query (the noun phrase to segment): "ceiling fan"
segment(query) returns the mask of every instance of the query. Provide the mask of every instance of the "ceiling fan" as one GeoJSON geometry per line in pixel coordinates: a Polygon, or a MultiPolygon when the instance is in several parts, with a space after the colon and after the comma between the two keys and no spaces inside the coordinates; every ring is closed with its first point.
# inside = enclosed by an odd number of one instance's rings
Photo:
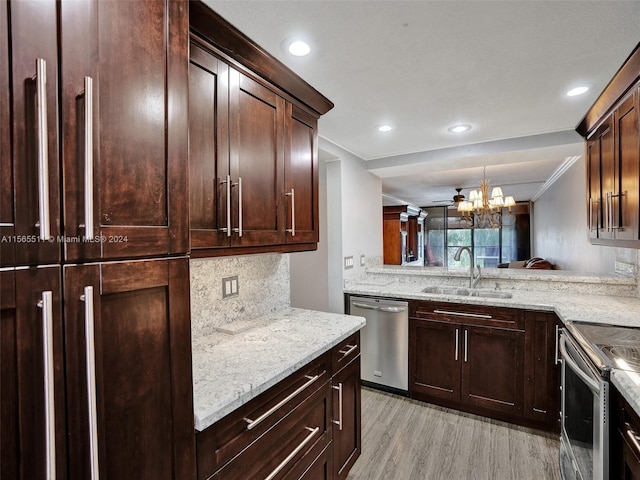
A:
{"type": "Polygon", "coordinates": [[[435,204],[445,204],[441,206],[451,206],[456,205],[460,202],[465,200],[465,195],[461,194],[462,188],[455,188],[455,189],[457,193],[458,194],[454,195],[452,199],[444,200],[436,200],[432,202],[435,204]]]}

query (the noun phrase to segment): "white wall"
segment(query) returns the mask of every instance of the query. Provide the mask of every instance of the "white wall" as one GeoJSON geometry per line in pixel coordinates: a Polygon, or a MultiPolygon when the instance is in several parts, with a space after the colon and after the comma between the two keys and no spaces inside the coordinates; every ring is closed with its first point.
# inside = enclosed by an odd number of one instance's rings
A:
{"type": "Polygon", "coordinates": [[[581,158],[572,166],[552,185],[544,193],[533,205],[533,223],[532,256],[543,257],[556,264],[560,269],[599,273],[614,273],[616,260],[636,265],[638,261],[637,250],[598,246],[590,245],[587,234],[586,181],[585,161],[581,158]]]}
{"type": "Polygon", "coordinates": [[[326,221],[321,214],[320,233],[320,243],[317,251],[297,254],[291,254],[291,300],[292,306],[315,309],[340,313],[344,311],[343,288],[345,280],[363,274],[366,268],[360,265],[361,254],[365,256],[366,265],[377,264],[381,262],[383,248],[382,239],[382,183],[380,178],[366,171],[364,160],[325,140],[320,139],[321,158],[326,163],[320,172],[326,180],[326,199],[321,207],[326,210],[326,221]],[[354,256],[354,268],[346,270],[343,266],[345,256],[354,256]]]}

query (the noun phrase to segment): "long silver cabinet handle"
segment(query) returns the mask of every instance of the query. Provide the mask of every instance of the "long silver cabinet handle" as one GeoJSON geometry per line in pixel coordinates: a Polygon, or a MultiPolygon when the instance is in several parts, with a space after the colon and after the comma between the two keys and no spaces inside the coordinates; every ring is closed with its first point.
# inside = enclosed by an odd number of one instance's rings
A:
{"type": "Polygon", "coordinates": [[[359,347],[358,346],[357,344],[355,345],[346,345],[347,349],[348,350],[339,350],[339,353],[343,355],[343,356],[347,356],[359,347]]]}
{"type": "Polygon", "coordinates": [[[290,232],[292,237],[296,236],[295,235],[295,192],[293,188],[292,188],[290,192],[284,194],[287,196],[291,196],[291,229],[286,229],[287,232],[290,232]]]}
{"type": "Polygon", "coordinates": [[[271,480],[293,459],[313,438],[319,431],[320,427],[311,428],[309,427],[305,427],[310,433],[271,473],[264,480],[271,480]]]}
{"type": "Polygon", "coordinates": [[[94,314],[93,286],[84,286],[84,293],[79,299],[84,302],[86,361],[86,368],[88,407],[90,462],[91,480],[99,480],[99,460],[98,453],[97,420],[96,383],[95,364],[94,314]]]}
{"type": "Polygon", "coordinates": [[[640,456],[640,438],[632,429],[629,424],[625,424],[626,428],[626,435],[634,448],[634,452],[636,456],[640,456]]]}
{"type": "Polygon", "coordinates": [[[307,388],[317,380],[324,372],[322,374],[318,374],[312,377],[307,375],[304,376],[309,380],[293,392],[284,399],[264,413],[254,420],[247,418],[242,419],[248,424],[246,428],[250,430],[254,428],[277,410],[301,392],[307,388]]]}
{"type": "Polygon", "coordinates": [[[239,237],[242,237],[243,233],[243,197],[242,182],[242,178],[238,176],[238,182],[234,186],[238,185],[238,228],[234,228],[233,231],[237,232],[239,237]]]}
{"type": "Polygon", "coordinates": [[[84,153],[85,173],[84,177],[85,183],[84,193],[85,199],[84,205],[85,229],[85,237],[88,239],[94,239],[94,229],[93,214],[94,208],[93,193],[94,189],[93,180],[93,79],[88,76],[84,76],[84,91],[85,101],[84,106],[85,128],[85,138],[84,153]]]}
{"type": "Polygon", "coordinates": [[[56,455],[55,432],[55,403],[54,380],[53,336],[53,303],[51,291],[44,291],[40,300],[37,305],[42,309],[43,353],[44,379],[45,420],[46,468],[46,480],[55,480],[56,476],[56,455]]]}
{"type": "Polygon", "coordinates": [[[468,330],[465,329],[464,334],[464,362],[467,362],[468,360],[468,330]]]}
{"type": "Polygon", "coordinates": [[[351,305],[359,308],[392,313],[400,313],[405,311],[407,309],[400,307],[394,307],[378,306],[366,304],[355,302],[351,305]]]}
{"type": "Polygon", "coordinates": [[[46,60],[39,58],[36,61],[36,94],[37,116],[37,147],[38,169],[39,221],[37,225],[39,229],[40,240],[49,240],[50,236],[49,191],[48,147],[47,103],[46,92],[47,79],[46,78],[46,60]]]}
{"type": "Polygon", "coordinates": [[[332,423],[337,425],[339,426],[339,430],[342,431],[343,429],[343,385],[340,381],[337,386],[332,386],[333,389],[338,390],[339,400],[339,418],[336,422],[336,420],[332,420],[332,423]]]}
{"type": "Polygon", "coordinates": [[[221,229],[221,231],[226,232],[228,238],[232,235],[231,220],[231,180],[230,175],[227,175],[225,180],[220,181],[220,184],[226,184],[226,227],[221,229]]]}
{"type": "Polygon", "coordinates": [[[457,361],[459,356],[459,330],[460,329],[456,328],[455,333],[455,355],[454,360],[457,361]]]}
{"type": "Polygon", "coordinates": [[[557,365],[559,364],[559,350],[558,352],[559,344],[559,334],[560,332],[559,325],[555,325],[555,347],[554,354],[555,358],[554,359],[554,364],[557,365]]]}
{"type": "Polygon", "coordinates": [[[492,319],[492,315],[482,314],[467,313],[451,311],[438,310],[434,310],[433,313],[447,315],[459,316],[468,317],[479,318],[488,319],[492,319]]]}

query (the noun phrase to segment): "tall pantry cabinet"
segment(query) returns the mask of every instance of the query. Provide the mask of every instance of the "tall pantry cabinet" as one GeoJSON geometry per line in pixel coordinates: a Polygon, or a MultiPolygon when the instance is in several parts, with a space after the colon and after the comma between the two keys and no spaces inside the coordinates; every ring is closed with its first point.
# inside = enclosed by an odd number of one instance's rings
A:
{"type": "Polygon", "coordinates": [[[195,477],[195,468],[190,343],[187,204],[188,4],[182,0],[121,2],[48,0],[6,2],[0,9],[0,149],[2,173],[0,196],[0,309],[1,414],[0,465],[3,479],[147,479],[186,479],[195,477]]]}

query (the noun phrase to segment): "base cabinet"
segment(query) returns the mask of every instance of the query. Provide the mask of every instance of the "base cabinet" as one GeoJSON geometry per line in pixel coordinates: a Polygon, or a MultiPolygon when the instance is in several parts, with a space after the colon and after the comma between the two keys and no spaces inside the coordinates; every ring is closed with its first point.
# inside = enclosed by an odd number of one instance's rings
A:
{"type": "Polygon", "coordinates": [[[295,480],[345,479],[360,453],[360,376],[359,333],[356,333],[331,350],[311,362],[235,411],[204,430],[196,433],[198,480],[219,479],[243,480],[249,478],[259,478],[295,480]]]}
{"type": "Polygon", "coordinates": [[[556,316],[548,312],[527,312],[522,310],[475,305],[420,301],[410,302],[409,391],[413,398],[515,423],[556,431],[559,408],[559,378],[555,355],[556,316]]]}
{"type": "Polygon", "coordinates": [[[343,342],[334,349],[334,364],[343,365],[332,377],[333,402],[333,480],[345,480],[350,470],[360,455],[361,449],[361,386],[360,363],[359,333],[343,342]]]}
{"type": "Polygon", "coordinates": [[[611,394],[612,416],[612,430],[610,436],[611,441],[610,452],[610,478],[614,478],[622,480],[640,480],[640,418],[638,415],[619,392],[615,388],[611,388],[611,394]]]}

